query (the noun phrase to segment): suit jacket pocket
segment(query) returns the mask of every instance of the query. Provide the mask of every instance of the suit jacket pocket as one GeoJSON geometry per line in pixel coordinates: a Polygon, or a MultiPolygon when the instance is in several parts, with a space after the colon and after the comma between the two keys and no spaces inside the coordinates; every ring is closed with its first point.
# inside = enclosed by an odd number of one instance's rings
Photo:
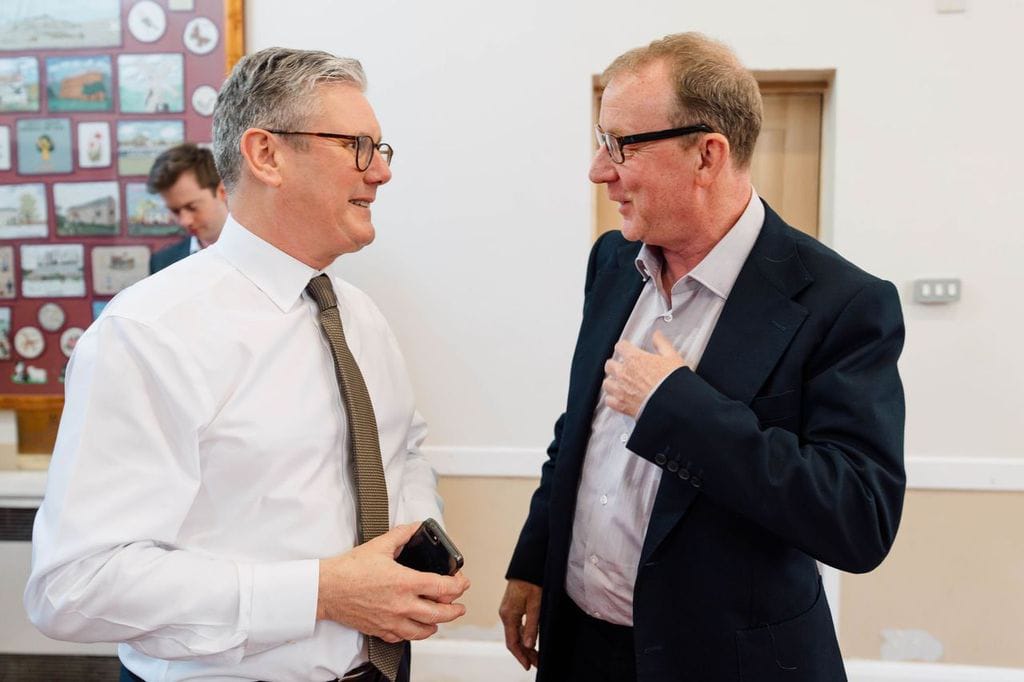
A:
{"type": "Polygon", "coordinates": [[[810,608],[794,617],[777,623],[736,631],[739,678],[740,682],[846,682],[846,676],[827,601],[819,579],[818,595],[810,608]]]}
{"type": "Polygon", "coordinates": [[[750,406],[762,425],[772,423],[780,422],[794,416],[799,410],[799,393],[794,389],[779,393],[756,397],[751,401],[750,406]]]}

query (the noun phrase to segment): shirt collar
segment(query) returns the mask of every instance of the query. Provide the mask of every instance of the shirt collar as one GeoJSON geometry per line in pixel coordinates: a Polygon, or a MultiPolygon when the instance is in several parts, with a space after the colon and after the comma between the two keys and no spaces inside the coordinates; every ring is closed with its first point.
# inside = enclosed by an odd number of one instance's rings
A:
{"type": "MultiPolygon", "coordinates": [[[[699,283],[723,299],[727,299],[743,265],[747,258],[759,233],[765,218],[764,206],[752,186],[750,200],[741,216],[725,235],[700,262],[683,279],[684,283],[688,278],[699,283]]],[[[660,275],[662,263],[661,257],[655,248],[643,244],[636,258],[636,267],[644,280],[653,277],[657,280],[660,275]]]]}
{"type": "Polygon", "coordinates": [[[310,279],[317,275],[319,271],[299,261],[257,236],[229,215],[220,236],[215,244],[211,245],[207,250],[216,252],[229,262],[267,296],[284,312],[291,310],[301,296],[310,279]]]}

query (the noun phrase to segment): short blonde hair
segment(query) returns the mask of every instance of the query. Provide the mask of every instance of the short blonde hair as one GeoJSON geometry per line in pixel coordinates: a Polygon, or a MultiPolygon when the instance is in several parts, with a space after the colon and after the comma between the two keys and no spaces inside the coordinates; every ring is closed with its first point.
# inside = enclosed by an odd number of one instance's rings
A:
{"type": "Polygon", "coordinates": [[[733,161],[740,169],[749,165],[761,127],[763,105],[757,81],[727,46],[695,31],[670,35],[625,53],[614,60],[601,75],[601,83],[604,87],[616,76],[624,72],[633,72],[663,59],[668,65],[675,88],[676,111],[672,113],[673,124],[679,127],[702,123],[723,134],[729,140],[733,161]]]}

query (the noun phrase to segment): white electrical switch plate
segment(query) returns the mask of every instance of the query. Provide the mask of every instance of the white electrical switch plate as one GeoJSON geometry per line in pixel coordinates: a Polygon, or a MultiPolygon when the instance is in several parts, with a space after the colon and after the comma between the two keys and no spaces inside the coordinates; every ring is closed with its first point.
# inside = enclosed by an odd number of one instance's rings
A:
{"type": "Polygon", "coordinates": [[[937,278],[935,279],[918,279],[913,282],[913,302],[926,304],[951,303],[960,300],[961,288],[961,280],[954,278],[937,278]]]}

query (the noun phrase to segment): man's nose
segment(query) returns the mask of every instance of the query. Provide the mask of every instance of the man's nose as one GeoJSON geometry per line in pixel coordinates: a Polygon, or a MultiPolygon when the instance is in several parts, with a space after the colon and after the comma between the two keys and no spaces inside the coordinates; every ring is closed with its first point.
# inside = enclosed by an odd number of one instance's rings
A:
{"type": "Polygon", "coordinates": [[[371,161],[370,165],[364,173],[364,178],[367,184],[374,184],[381,185],[387,183],[392,177],[392,172],[389,165],[385,160],[382,154],[375,152],[371,161]]]}
{"type": "Polygon", "coordinates": [[[589,175],[590,181],[595,184],[599,184],[608,183],[616,179],[617,173],[615,166],[612,162],[607,150],[604,146],[600,146],[595,152],[590,166],[589,175]]]}

